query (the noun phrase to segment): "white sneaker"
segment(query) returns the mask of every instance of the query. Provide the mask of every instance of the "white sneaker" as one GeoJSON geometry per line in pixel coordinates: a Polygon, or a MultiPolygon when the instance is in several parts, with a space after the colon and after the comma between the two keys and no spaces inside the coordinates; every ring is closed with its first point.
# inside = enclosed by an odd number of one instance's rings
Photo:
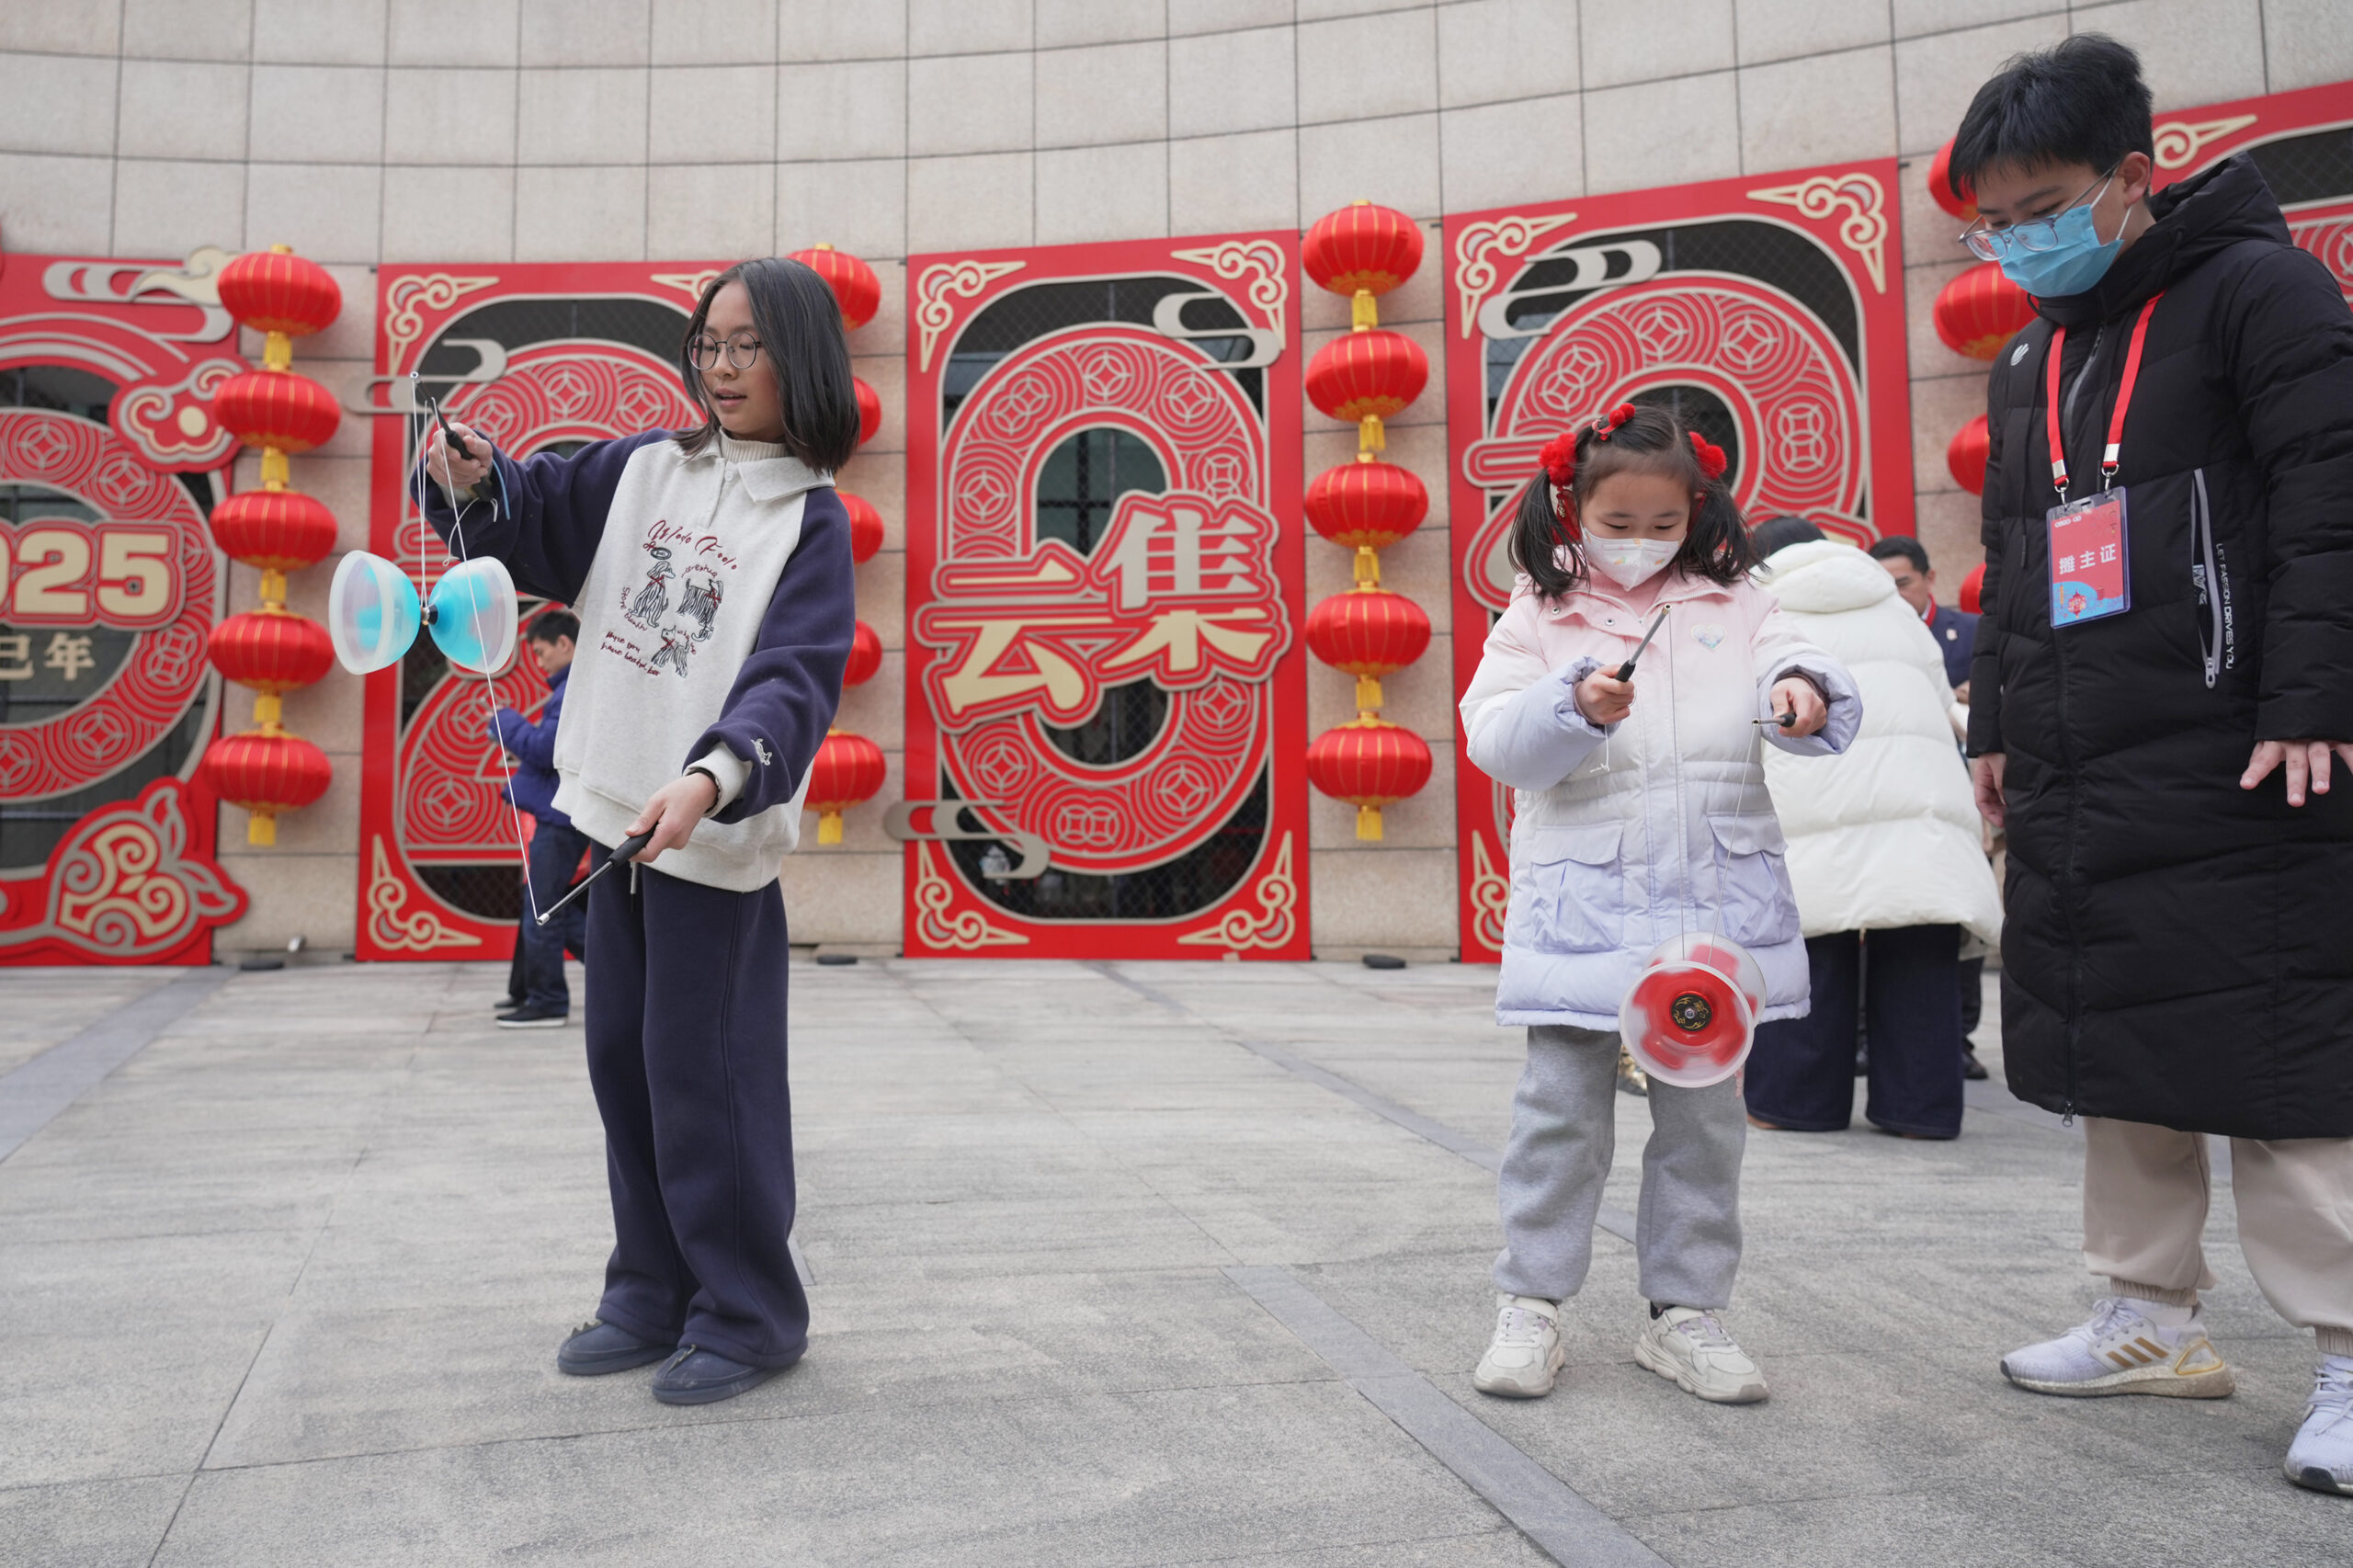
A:
{"type": "Polygon", "coordinates": [[[1506,1398],[1540,1398],[1549,1393],[1565,1360],[1557,1326],[1558,1304],[1545,1300],[1507,1294],[1498,1294],[1499,1315],[1491,1343],[1474,1372],[1473,1384],[1483,1393],[1506,1398]]]}
{"type": "Polygon", "coordinates": [[[1635,1358],[1640,1365],[1673,1381],[1688,1392],[1711,1403],[1742,1403],[1764,1401],[1769,1392],[1759,1369],[1729,1335],[1713,1312],[1671,1306],[1645,1324],[1635,1344],[1635,1358]]]}
{"type": "Polygon", "coordinates": [[[2314,1490],[2353,1496],[2353,1356],[2330,1356],[2322,1360],[2305,1419],[2284,1460],[2283,1471],[2292,1483],[2314,1490]]]}
{"type": "Polygon", "coordinates": [[[2068,1396],[2095,1396],[2127,1393],[2197,1398],[2222,1398],[2234,1392],[2234,1376],[2211,1346],[2200,1311],[2184,1326],[2165,1327],[2143,1314],[2131,1297],[2098,1300],[2092,1317],[2059,1337],[2016,1350],[2002,1358],[2001,1369],[2013,1383],[2034,1392],[2068,1396]]]}

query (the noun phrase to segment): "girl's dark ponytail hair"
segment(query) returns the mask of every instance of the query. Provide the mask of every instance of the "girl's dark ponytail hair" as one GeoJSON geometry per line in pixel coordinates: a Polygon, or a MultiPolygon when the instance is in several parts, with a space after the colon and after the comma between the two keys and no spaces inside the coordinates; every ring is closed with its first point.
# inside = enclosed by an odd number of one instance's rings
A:
{"type": "Polygon", "coordinates": [[[1509,547],[1511,559],[1544,599],[1558,600],[1588,580],[1578,513],[1599,482],[1614,474],[1631,472],[1672,475],[1700,497],[1699,509],[1671,568],[1728,585],[1739,581],[1757,562],[1725,478],[1724,454],[1661,407],[1623,403],[1546,446],[1541,467],[1518,501],[1509,547]]]}
{"type": "Polygon", "coordinates": [[[679,432],[674,439],[688,454],[701,452],[722,432],[690,356],[691,345],[703,331],[716,292],[731,282],[745,286],[765,362],[778,381],[786,449],[809,469],[831,474],[846,465],[858,448],[861,422],[838,303],[826,281],[806,264],[788,258],[769,257],[741,262],[718,275],[702,291],[679,348],[678,365],[686,392],[705,416],[700,427],[679,432]]]}

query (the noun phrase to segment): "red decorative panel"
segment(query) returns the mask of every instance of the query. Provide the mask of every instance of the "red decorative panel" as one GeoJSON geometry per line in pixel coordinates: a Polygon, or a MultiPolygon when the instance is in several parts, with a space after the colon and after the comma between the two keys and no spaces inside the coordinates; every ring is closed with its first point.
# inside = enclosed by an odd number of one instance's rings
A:
{"type": "MultiPolygon", "coordinates": [[[[1733,494],[1751,519],[1794,512],[1856,543],[1912,529],[1913,497],[1895,163],[1884,160],[1447,218],[1449,494],[1455,548],[1455,666],[1459,691],[1475,672],[1487,627],[1508,602],[1514,576],[1506,553],[1509,517],[1545,441],[1620,401],[1666,403],[1729,454],[1733,494]]],[[[1462,950],[1466,961],[1495,960],[1508,892],[1509,794],[1463,759],[1458,761],[1462,950]]]]}
{"type": "MultiPolygon", "coordinates": [[[[675,358],[695,301],[719,265],[673,263],[385,267],[380,274],[378,372],[366,410],[375,417],[370,547],[429,585],[453,559],[403,491],[411,462],[410,380],[514,456],[700,421],[680,385],[675,358]]],[[[548,690],[532,660],[519,655],[493,678],[453,674],[423,637],[406,661],[366,678],[358,955],[364,959],[510,957],[520,901],[517,820],[499,795],[506,775],[486,728],[492,709],[509,705],[535,719],[548,690]]]]}
{"type": "Polygon", "coordinates": [[[200,963],[210,960],[210,929],[241,915],[245,897],[214,862],[215,801],[193,778],[217,722],[204,648],[222,605],[223,573],[205,519],[235,443],[212,417],[211,392],[243,368],[229,340],[233,326],[210,292],[215,258],[201,253],[188,264],[14,256],[0,277],[0,964],[74,962],[200,963]]]}
{"type": "Polygon", "coordinates": [[[2241,152],[2248,154],[2262,171],[2287,215],[2295,244],[2319,256],[2353,300],[2353,82],[2219,104],[2158,117],[2155,126],[2156,184],[2160,188],[2241,152]]]}
{"type": "Polygon", "coordinates": [[[906,772],[910,800],[943,802],[926,820],[966,837],[915,837],[908,847],[905,949],[910,955],[1304,958],[1307,954],[1299,375],[1296,235],[1279,233],[911,258],[908,416],[909,666],[906,772]],[[1008,878],[1025,840],[1050,851],[1043,876],[1008,878]]]}

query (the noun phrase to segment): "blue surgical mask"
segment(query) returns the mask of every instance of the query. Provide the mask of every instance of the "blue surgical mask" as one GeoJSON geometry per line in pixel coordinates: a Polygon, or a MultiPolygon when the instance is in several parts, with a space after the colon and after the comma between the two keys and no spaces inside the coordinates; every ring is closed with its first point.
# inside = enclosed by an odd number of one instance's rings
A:
{"type": "Polygon", "coordinates": [[[2039,298],[2058,298],[2084,293],[2094,288],[2106,274],[2120,251],[2124,225],[2120,223],[2118,236],[2104,243],[2097,236],[2094,215],[2094,205],[2107,187],[2104,182],[2100,193],[2051,220],[2058,240],[2055,245],[2039,251],[2013,244],[1998,263],[2006,277],[2025,291],[2039,298]]]}

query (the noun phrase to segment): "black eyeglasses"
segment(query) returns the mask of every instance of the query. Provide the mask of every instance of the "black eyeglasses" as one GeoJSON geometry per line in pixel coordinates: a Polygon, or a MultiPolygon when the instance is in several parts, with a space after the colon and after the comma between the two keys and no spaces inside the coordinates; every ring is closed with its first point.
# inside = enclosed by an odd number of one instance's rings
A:
{"type": "MultiPolygon", "coordinates": [[[[758,338],[747,333],[740,333],[726,340],[723,346],[729,364],[738,369],[748,369],[757,361],[763,347],[758,338]]],[[[688,350],[690,362],[699,369],[710,369],[716,365],[722,347],[722,341],[705,333],[691,340],[688,350]]]]}

